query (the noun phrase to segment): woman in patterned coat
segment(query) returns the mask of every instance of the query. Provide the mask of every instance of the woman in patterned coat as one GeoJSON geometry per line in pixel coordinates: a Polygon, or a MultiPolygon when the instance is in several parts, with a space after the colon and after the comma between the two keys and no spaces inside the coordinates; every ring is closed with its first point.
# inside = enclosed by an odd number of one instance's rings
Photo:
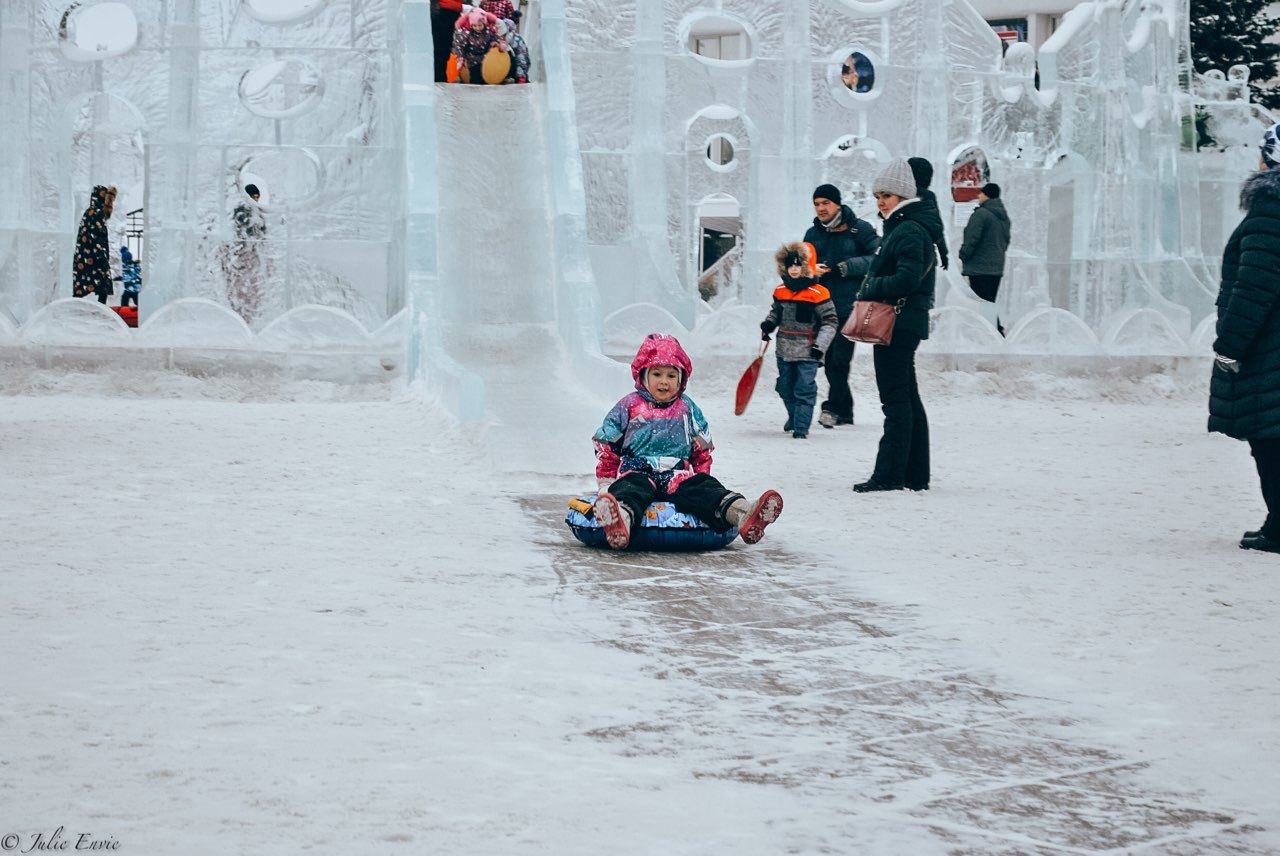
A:
{"type": "Polygon", "coordinates": [[[97,185],[93,189],[88,207],[82,216],[73,261],[73,296],[80,297],[96,294],[99,302],[105,304],[109,295],[113,292],[110,265],[110,247],[107,221],[111,216],[115,197],[117,192],[114,186],[97,185]]]}

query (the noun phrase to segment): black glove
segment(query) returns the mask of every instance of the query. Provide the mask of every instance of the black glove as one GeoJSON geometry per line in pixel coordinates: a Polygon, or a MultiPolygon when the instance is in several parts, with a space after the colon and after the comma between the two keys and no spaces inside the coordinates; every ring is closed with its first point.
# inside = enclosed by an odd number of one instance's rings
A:
{"type": "Polygon", "coordinates": [[[811,347],[809,354],[811,359],[817,362],[821,366],[823,362],[824,352],[820,349],[816,347],[811,347]]]}
{"type": "Polygon", "coordinates": [[[1227,357],[1221,355],[1215,354],[1214,365],[1218,368],[1231,373],[1238,373],[1240,369],[1238,360],[1227,357]]]}
{"type": "Polygon", "coordinates": [[[943,270],[947,270],[949,266],[949,259],[945,256],[943,256],[941,262],[941,266],[943,270]]]}
{"type": "Polygon", "coordinates": [[[764,341],[770,341],[770,334],[779,326],[771,320],[766,319],[765,321],[761,322],[760,327],[762,333],[761,338],[764,341]]]}

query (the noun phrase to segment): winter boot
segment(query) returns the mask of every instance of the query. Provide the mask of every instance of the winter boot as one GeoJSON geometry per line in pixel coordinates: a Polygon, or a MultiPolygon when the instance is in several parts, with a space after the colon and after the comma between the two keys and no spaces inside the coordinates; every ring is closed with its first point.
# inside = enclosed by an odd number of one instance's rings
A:
{"type": "Polygon", "coordinates": [[[860,493],[903,490],[906,486],[900,482],[881,482],[873,476],[865,482],[858,483],[853,486],[853,491],[860,493]]]}
{"type": "Polygon", "coordinates": [[[725,512],[725,519],[739,529],[740,536],[745,543],[754,544],[760,541],[767,526],[776,520],[781,513],[783,506],[783,499],[775,490],[766,490],[754,504],[748,505],[745,499],[736,500],[725,512]]]}
{"type": "Polygon", "coordinates": [[[835,414],[829,411],[823,410],[820,415],[818,421],[820,426],[826,429],[833,429],[837,423],[837,418],[835,414]]]}
{"type": "Polygon", "coordinates": [[[1243,549],[1255,550],[1276,553],[1280,553],[1280,541],[1272,540],[1260,532],[1256,537],[1246,537],[1241,540],[1239,546],[1243,549]]]}
{"type": "Polygon", "coordinates": [[[631,523],[631,511],[621,504],[612,494],[605,492],[599,495],[593,506],[594,515],[604,530],[609,547],[616,550],[625,549],[629,543],[631,523]]]}

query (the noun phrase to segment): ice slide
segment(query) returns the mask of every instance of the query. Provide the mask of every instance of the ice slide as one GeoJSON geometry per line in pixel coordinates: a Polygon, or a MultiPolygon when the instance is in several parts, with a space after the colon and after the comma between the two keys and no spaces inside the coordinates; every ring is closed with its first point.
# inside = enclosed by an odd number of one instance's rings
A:
{"type": "Polygon", "coordinates": [[[410,285],[416,320],[414,375],[441,394],[464,422],[480,424],[500,470],[564,474],[589,473],[588,437],[610,403],[630,388],[629,372],[600,354],[596,286],[590,272],[563,3],[545,1],[532,7],[538,36],[530,41],[535,80],[527,85],[490,87],[428,84],[406,93],[410,138],[410,285]],[[434,201],[414,171],[415,165],[434,166],[434,201]],[[434,272],[429,255],[413,242],[429,243],[434,236],[434,272]],[[414,122],[433,124],[433,131],[414,136],[414,122]],[[415,188],[423,215],[415,222],[415,188]],[[423,146],[434,150],[434,158],[421,158],[423,146]]]}

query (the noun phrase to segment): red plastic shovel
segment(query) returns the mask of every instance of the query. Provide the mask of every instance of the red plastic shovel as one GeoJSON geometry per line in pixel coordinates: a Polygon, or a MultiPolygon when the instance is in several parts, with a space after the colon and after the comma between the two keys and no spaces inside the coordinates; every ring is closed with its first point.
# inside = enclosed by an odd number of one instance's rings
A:
{"type": "Polygon", "coordinates": [[[763,358],[770,344],[770,340],[766,339],[762,343],[760,353],[746,369],[738,382],[735,399],[735,415],[739,416],[744,413],[753,394],[763,363],[763,358]]]}

